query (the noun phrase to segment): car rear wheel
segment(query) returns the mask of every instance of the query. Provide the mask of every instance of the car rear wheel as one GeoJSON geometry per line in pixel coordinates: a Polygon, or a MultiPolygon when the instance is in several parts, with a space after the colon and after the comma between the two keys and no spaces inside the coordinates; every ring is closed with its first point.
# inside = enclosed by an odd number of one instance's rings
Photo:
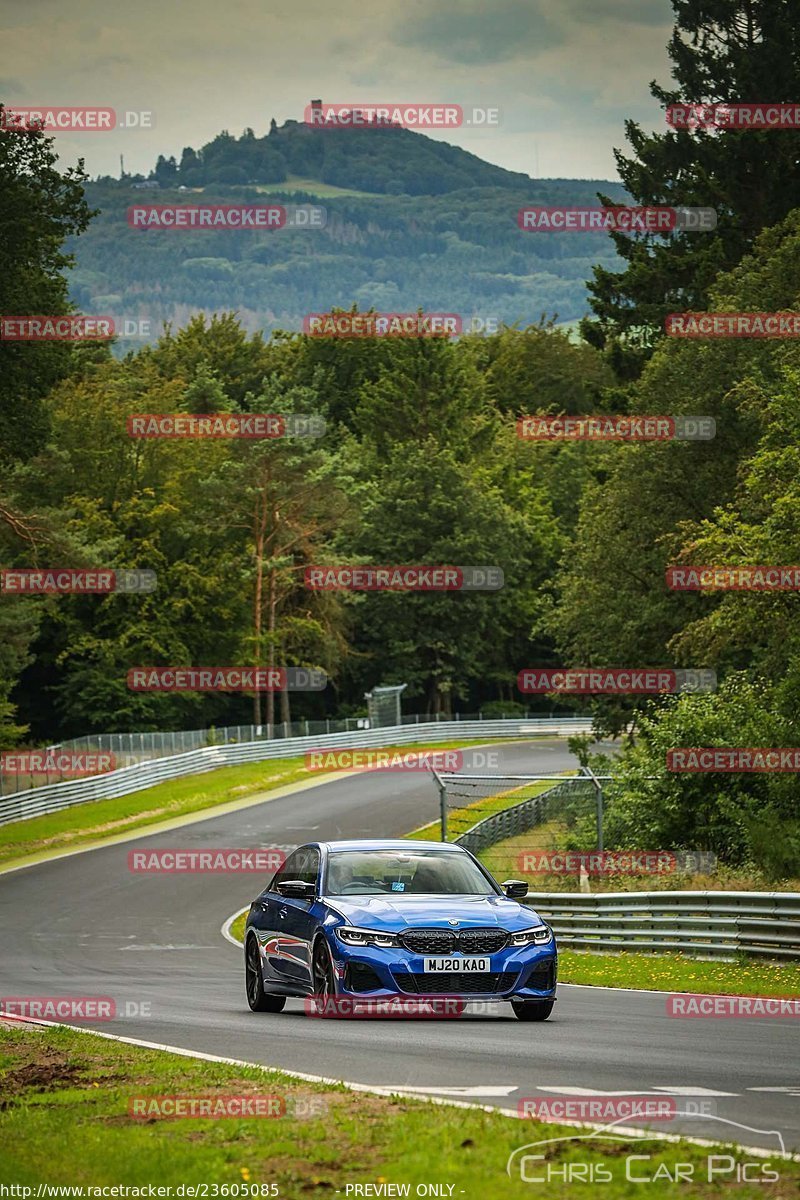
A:
{"type": "Polygon", "coordinates": [[[245,979],[247,999],[251,1011],[278,1013],[282,1011],[287,1000],[283,996],[267,994],[264,990],[259,951],[257,939],[252,935],[248,940],[245,955],[245,979]]]}
{"type": "Polygon", "coordinates": [[[552,1012],[554,1005],[554,1001],[526,1001],[512,1000],[512,1008],[517,1018],[523,1021],[543,1021],[548,1019],[552,1012]]]}
{"type": "Polygon", "coordinates": [[[336,989],[332,962],[330,952],[324,938],[319,936],[314,945],[312,960],[313,983],[317,1014],[324,1017],[334,1015],[336,989]]]}

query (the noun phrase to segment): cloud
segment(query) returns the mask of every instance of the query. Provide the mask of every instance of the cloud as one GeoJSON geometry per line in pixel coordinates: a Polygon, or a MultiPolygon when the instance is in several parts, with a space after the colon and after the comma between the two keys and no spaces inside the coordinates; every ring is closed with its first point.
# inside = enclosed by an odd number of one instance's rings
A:
{"type": "Polygon", "coordinates": [[[247,125],[264,134],[271,120],[299,119],[312,96],[331,101],[442,101],[501,109],[501,126],[443,131],[440,136],[509,169],[530,172],[538,159],[542,175],[610,177],[615,171],[611,147],[624,144],[623,120],[627,115],[663,127],[663,117],[647,92],[649,79],[670,77],[665,47],[672,18],[669,0],[470,0],[409,0],[401,11],[393,0],[339,0],[304,0],[304,4],[277,8],[260,0],[227,0],[223,22],[217,0],[193,0],[191,10],[154,0],[139,0],[135,6],[84,0],[76,11],[50,0],[33,0],[32,7],[15,7],[2,36],[9,78],[0,83],[0,98],[11,104],[109,105],[117,110],[153,110],[155,128],[57,138],[64,165],[83,154],[90,173],[118,173],[121,152],[128,171],[149,171],[159,154],[179,154],[185,145],[200,146],[225,127],[237,135],[247,125]]]}
{"type": "Polygon", "coordinates": [[[658,27],[662,26],[669,27],[674,23],[674,15],[668,0],[637,0],[636,4],[628,0],[593,0],[592,5],[587,5],[585,0],[561,0],[560,12],[570,14],[586,24],[607,24],[613,21],[632,24],[658,27]]]}
{"type": "Polygon", "coordinates": [[[397,45],[426,49],[444,59],[465,65],[495,64],[522,57],[531,58],[564,41],[566,32],[552,19],[542,12],[543,5],[534,0],[494,0],[488,5],[482,0],[460,0],[438,4],[432,9],[419,0],[404,11],[402,22],[394,30],[393,39],[397,45]]]}
{"type": "Polygon", "coordinates": [[[621,26],[669,27],[673,21],[668,0],[642,0],[633,4],[626,0],[557,0],[501,0],[488,4],[483,0],[447,0],[430,9],[423,0],[414,0],[394,29],[392,36],[396,44],[426,50],[446,61],[467,65],[495,64],[523,58],[533,61],[552,49],[571,41],[587,28],[604,30],[608,35],[618,39],[621,26]]]}

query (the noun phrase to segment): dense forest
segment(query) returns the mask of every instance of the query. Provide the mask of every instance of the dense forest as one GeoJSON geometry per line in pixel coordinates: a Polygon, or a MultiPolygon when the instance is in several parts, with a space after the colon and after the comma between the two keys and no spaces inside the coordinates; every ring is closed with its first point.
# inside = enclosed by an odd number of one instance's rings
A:
{"type": "Polygon", "coordinates": [[[588,313],[586,279],[596,262],[612,269],[620,260],[607,234],[522,233],[516,221],[519,209],[529,204],[596,204],[599,188],[621,201],[625,194],[621,185],[589,180],[532,180],[484,162],[456,147],[404,129],[317,130],[291,120],[261,139],[248,129],[238,138],[224,132],[200,149],[185,148],[179,160],[161,157],[150,175],[151,190],[141,188],[143,177],[102,178],[86,184],[87,202],[97,213],[88,230],[68,243],[77,261],[69,275],[71,299],[84,311],[149,322],[151,343],[167,322],[183,326],[191,316],[234,310],[247,331],[300,330],[305,314],[353,304],[383,311],[414,311],[418,307],[482,318],[484,330],[504,323],[526,326],[546,316],[572,323],[588,313]],[[324,205],[327,221],[320,229],[172,232],[131,229],[126,212],[134,204],[196,203],[240,204],[288,201],[324,205]]]}
{"type": "MultiPolygon", "coordinates": [[[[286,328],[267,336],[251,327],[259,312],[328,306],[457,310],[470,301],[470,279],[484,280],[474,305],[502,302],[497,278],[529,279],[526,247],[536,242],[550,275],[570,287],[564,253],[587,253],[588,242],[524,239],[511,220],[532,187],[452,156],[452,190],[436,197],[337,198],[322,242],[215,233],[214,258],[190,236],[159,239],[121,230],[130,189],[107,181],[88,186],[80,171],[61,173],[47,137],[0,141],[4,220],[35,210],[22,238],[3,242],[2,311],[66,312],[69,308],[65,238],[84,246],[71,284],[83,307],[121,300],[196,297],[204,310],[119,358],[107,344],[2,343],[0,539],[5,565],[106,565],[156,570],[159,587],[147,595],[4,597],[0,606],[0,728],[5,746],[98,730],[167,729],[250,720],[254,701],[242,695],[134,693],[125,684],[130,665],[268,663],[322,667],[332,680],[325,693],[291,696],[292,716],[356,713],[371,685],[406,682],[405,707],[439,714],[530,703],[516,691],[517,671],[531,665],[680,666],[715,668],[720,688],[705,696],[574,700],[595,713],[597,732],[633,734],[617,767],[624,785],[609,821],[612,843],[707,846],[734,863],[749,854],[779,872],[800,860],[796,775],[668,775],[663,756],[671,746],[789,746],[796,744],[800,675],[800,624],[796,593],[670,592],[664,581],[670,563],[800,563],[800,349],[793,339],[675,339],[662,336],[662,311],[780,311],[800,308],[800,196],[766,161],[800,155],[796,131],[665,132],[647,138],[631,123],[623,177],[636,203],[709,203],[721,214],[719,229],[699,246],[690,235],[629,240],[629,263],[613,278],[596,256],[585,341],[575,342],[532,311],[534,294],[558,307],[552,288],[526,294],[520,327],[457,339],[314,339],[286,328]],[[305,589],[304,568],[317,562],[497,564],[506,578],[500,592],[359,594],[305,589]],[[531,413],[707,414],[717,423],[713,442],[535,443],[517,436],[517,417],[531,413]],[[139,441],[127,435],[127,416],[141,412],[313,414],[328,422],[325,437],[255,441],[139,441]],[[759,178],[758,206],[741,178],[759,178]],[[703,171],[675,168],[693,155],[703,171]],[[459,174],[474,169],[474,189],[459,174]]],[[[315,140],[275,128],[267,139],[222,139],[155,172],[165,186],[233,187],[235,169],[264,174],[312,169],[315,140]],[[253,147],[252,167],[242,166],[242,147],[253,147]]],[[[725,95],[748,37],[736,22],[676,57],[674,78],[685,94],[725,95]]],[[[767,93],[780,63],[782,93],[800,78],[799,35],[779,23],[763,32],[745,86],[767,93]]],[[[378,176],[358,174],[367,142],[337,134],[354,170],[317,165],[319,178],[377,188],[378,176]]],[[[380,189],[396,194],[395,181],[386,162],[380,189]]]]}

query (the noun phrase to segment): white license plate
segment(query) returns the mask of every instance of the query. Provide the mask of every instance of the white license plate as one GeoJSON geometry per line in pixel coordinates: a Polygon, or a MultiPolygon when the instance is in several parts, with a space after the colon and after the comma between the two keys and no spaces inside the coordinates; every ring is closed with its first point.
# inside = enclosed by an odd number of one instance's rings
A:
{"type": "Polygon", "coordinates": [[[423,973],[466,972],[472,972],[485,973],[490,972],[490,957],[465,957],[449,956],[434,958],[424,958],[423,973]]]}

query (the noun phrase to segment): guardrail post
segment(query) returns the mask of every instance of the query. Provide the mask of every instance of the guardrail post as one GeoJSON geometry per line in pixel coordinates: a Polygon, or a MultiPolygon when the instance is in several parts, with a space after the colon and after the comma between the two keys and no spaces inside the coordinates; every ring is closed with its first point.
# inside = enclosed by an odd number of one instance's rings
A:
{"type": "Polygon", "coordinates": [[[440,801],[440,839],[443,843],[447,841],[447,799],[446,786],[434,768],[431,773],[438,788],[440,801]]]}

